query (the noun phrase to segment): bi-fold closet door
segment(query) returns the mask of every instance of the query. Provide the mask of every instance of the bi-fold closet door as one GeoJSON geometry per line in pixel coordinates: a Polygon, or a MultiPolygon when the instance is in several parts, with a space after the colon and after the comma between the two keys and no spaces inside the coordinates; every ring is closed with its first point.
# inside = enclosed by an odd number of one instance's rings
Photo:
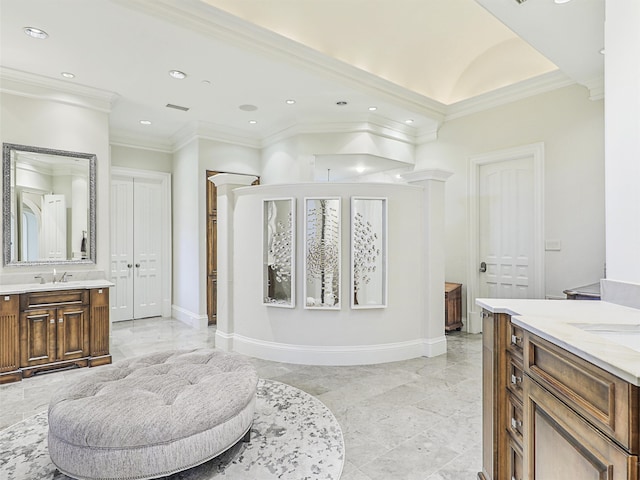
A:
{"type": "Polygon", "coordinates": [[[111,184],[111,279],[116,285],[111,291],[112,297],[112,321],[135,319],[162,315],[162,240],[163,236],[162,227],[163,184],[156,179],[113,174],[111,184]]]}

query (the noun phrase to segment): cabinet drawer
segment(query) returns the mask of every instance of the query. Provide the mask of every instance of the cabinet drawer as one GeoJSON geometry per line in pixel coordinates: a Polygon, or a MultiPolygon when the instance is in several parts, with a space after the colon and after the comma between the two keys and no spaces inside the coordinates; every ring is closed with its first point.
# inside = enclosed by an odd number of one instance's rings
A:
{"type": "Polygon", "coordinates": [[[522,328],[514,324],[510,321],[508,325],[507,338],[507,344],[506,349],[515,357],[521,359],[523,358],[524,332],[522,328]]]}
{"type": "Polygon", "coordinates": [[[88,290],[83,289],[81,290],[66,290],[42,292],[32,292],[21,295],[21,310],[27,310],[25,309],[44,307],[62,305],[83,305],[88,303],[88,290]]]}
{"type": "Polygon", "coordinates": [[[507,400],[507,416],[506,421],[507,429],[514,438],[522,445],[523,439],[523,406],[521,401],[512,395],[508,395],[507,400]]]}
{"type": "Polygon", "coordinates": [[[508,353],[507,352],[506,373],[507,376],[506,381],[507,389],[522,402],[522,385],[524,373],[524,369],[520,360],[508,353]]]}
{"type": "Polygon", "coordinates": [[[508,478],[510,480],[524,480],[524,466],[522,449],[520,447],[512,438],[510,438],[508,448],[508,456],[507,460],[508,478]]]}
{"type": "Polygon", "coordinates": [[[524,363],[526,373],[564,403],[628,451],[638,453],[639,436],[633,434],[633,424],[639,417],[638,388],[592,364],[544,340],[526,333],[525,338],[525,356],[524,363]]]}

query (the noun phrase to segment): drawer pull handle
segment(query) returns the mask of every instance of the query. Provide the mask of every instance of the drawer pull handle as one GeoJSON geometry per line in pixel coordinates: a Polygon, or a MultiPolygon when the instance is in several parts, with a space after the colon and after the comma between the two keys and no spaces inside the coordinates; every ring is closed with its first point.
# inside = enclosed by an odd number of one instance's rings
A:
{"type": "Polygon", "coordinates": [[[488,318],[490,315],[490,313],[486,311],[483,310],[482,313],[482,318],[488,318]]]}
{"type": "MultiPolygon", "coordinates": [[[[50,321],[51,324],[55,324],[55,318],[52,318],[50,321]]],[[[36,321],[38,321],[37,319],[36,321]]]]}
{"type": "Polygon", "coordinates": [[[61,323],[63,323],[63,318],[59,318],[58,322],[61,323]]]}
{"type": "Polygon", "coordinates": [[[519,337],[514,334],[512,334],[511,337],[511,342],[512,344],[517,346],[518,344],[522,342],[522,337],[519,337]]]}
{"type": "Polygon", "coordinates": [[[522,422],[515,419],[516,418],[511,418],[511,424],[512,428],[519,431],[519,430],[522,426],[522,422]]]}
{"type": "Polygon", "coordinates": [[[511,376],[511,384],[515,385],[522,382],[522,377],[519,377],[513,374],[511,376]]]}

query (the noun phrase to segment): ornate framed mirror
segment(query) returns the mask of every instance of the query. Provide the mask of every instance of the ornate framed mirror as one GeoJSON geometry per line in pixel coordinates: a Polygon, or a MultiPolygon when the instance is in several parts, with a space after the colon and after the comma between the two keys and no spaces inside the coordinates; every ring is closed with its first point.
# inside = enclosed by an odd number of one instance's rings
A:
{"type": "Polygon", "coordinates": [[[5,266],[62,264],[83,264],[96,262],[96,154],[57,150],[32,146],[3,143],[3,262],[5,266]]]}

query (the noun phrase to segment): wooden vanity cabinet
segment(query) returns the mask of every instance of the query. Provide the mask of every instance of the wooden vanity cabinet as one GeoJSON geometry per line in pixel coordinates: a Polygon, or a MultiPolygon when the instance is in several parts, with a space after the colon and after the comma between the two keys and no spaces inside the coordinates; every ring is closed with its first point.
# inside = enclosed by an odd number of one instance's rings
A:
{"type": "Polygon", "coordinates": [[[640,480],[640,388],[627,382],[595,365],[513,324],[510,315],[493,313],[484,310],[483,315],[483,470],[477,474],[480,480],[640,480]]]}
{"type": "Polygon", "coordinates": [[[87,366],[86,357],[89,353],[89,326],[88,322],[89,290],[68,290],[61,291],[28,293],[21,295],[20,331],[20,364],[24,377],[28,377],[40,370],[75,365],[80,367],[87,366]]]}
{"type": "Polygon", "coordinates": [[[109,301],[108,288],[64,290],[34,292],[5,296],[4,302],[0,303],[0,383],[17,381],[43,371],[65,368],[93,366],[111,363],[111,356],[109,352],[109,301]]]}

